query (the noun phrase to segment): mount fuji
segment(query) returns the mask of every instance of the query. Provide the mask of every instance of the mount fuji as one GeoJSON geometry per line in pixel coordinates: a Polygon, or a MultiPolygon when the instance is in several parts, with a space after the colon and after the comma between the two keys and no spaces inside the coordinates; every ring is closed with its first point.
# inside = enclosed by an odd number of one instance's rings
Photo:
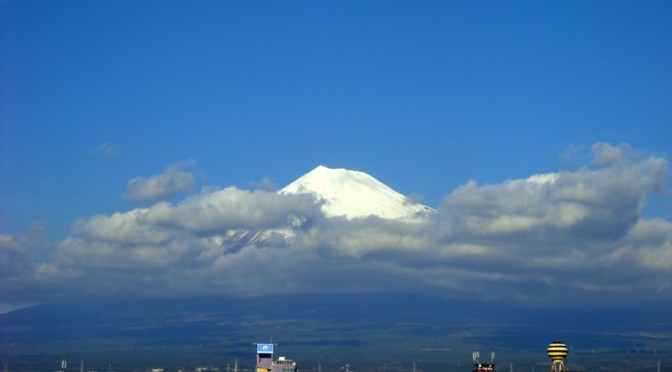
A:
{"type": "MultiPolygon", "coordinates": [[[[428,206],[416,202],[396,191],[364,172],[344,169],[332,169],[321,165],[305,174],[277,192],[278,195],[312,195],[321,205],[322,212],[326,218],[344,218],[348,220],[370,217],[412,223],[422,221],[427,216],[437,212],[428,206]]],[[[227,246],[227,252],[235,252],[248,245],[283,244],[295,236],[294,231],[289,228],[256,231],[244,230],[236,230],[228,231],[225,237],[220,238],[220,244],[227,246]]],[[[301,226],[301,222],[296,222],[293,227],[301,226]]]]}
{"type": "Polygon", "coordinates": [[[322,210],[326,217],[344,217],[349,220],[362,217],[375,216],[385,219],[411,219],[434,211],[433,209],[413,201],[364,172],[342,169],[331,169],[321,165],[302,176],[282,189],[277,193],[284,195],[313,194],[319,202],[323,202],[322,210]]]}

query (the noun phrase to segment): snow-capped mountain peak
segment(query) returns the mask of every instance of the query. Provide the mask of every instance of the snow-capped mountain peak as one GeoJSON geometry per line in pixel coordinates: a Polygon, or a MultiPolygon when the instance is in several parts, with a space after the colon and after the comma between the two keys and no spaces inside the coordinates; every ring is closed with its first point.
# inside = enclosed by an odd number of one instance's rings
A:
{"type": "MultiPolygon", "coordinates": [[[[318,166],[277,192],[282,195],[290,195],[311,194],[322,203],[322,211],[328,217],[344,217],[349,220],[371,216],[376,216],[384,219],[415,223],[424,221],[427,214],[435,212],[432,208],[415,202],[387,186],[371,176],[363,172],[343,169],[332,169],[322,166],[318,166]]],[[[228,231],[223,235],[217,237],[215,243],[226,247],[226,253],[236,252],[246,246],[263,246],[269,244],[283,244],[294,239],[297,225],[256,231],[238,229],[228,231]]]]}
{"type": "Polygon", "coordinates": [[[321,165],[302,176],[278,192],[280,194],[313,194],[316,198],[324,203],[322,209],[327,217],[343,216],[349,219],[374,215],[386,219],[408,219],[434,210],[426,206],[415,202],[382,183],[373,177],[363,172],[344,169],[331,169],[321,165]]]}

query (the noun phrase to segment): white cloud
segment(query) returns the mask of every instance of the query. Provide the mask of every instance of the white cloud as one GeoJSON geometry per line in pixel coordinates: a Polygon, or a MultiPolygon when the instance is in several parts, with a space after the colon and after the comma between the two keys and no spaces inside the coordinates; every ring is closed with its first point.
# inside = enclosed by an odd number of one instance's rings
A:
{"type": "Polygon", "coordinates": [[[143,222],[148,211],[148,208],[140,208],[124,213],[115,213],[110,216],[99,215],[85,220],[81,220],[76,223],[73,230],[82,238],[92,241],[101,241],[137,244],[147,243],[152,244],[160,244],[168,241],[175,237],[171,232],[159,226],[148,224],[143,222]]]}
{"type": "Polygon", "coordinates": [[[113,144],[108,142],[109,143],[103,143],[99,145],[92,151],[91,156],[96,157],[108,157],[106,158],[118,156],[120,154],[120,150],[113,144]]]}
{"type": "Polygon", "coordinates": [[[639,221],[629,232],[629,233],[621,243],[621,252],[640,263],[643,268],[647,267],[656,270],[672,271],[672,223],[661,219],[655,219],[650,221],[644,220],[639,221]]]}
{"type": "Polygon", "coordinates": [[[132,200],[140,201],[155,200],[163,199],[174,195],[181,192],[190,192],[194,190],[195,178],[190,172],[180,170],[191,163],[179,163],[169,166],[163,174],[155,175],[149,178],[139,177],[134,178],[128,181],[127,186],[126,197],[132,200]]]}
{"type": "Polygon", "coordinates": [[[604,166],[610,166],[622,162],[635,154],[635,153],[629,144],[621,144],[617,146],[600,142],[595,144],[591,147],[591,151],[594,157],[595,163],[604,166]]]}
{"type": "Polygon", "coordinates": [[[3,304],[10,304],[29,302],[33,302],[32,299],[43,300],[52,283],[44,283],[40,275],[42,268],[50,264],[54,247],[44,226],[40,223],[33,223],[26,235],[18,235],[0,234],[0,291],[3,295],[3,304]],[[32,298],[28,301],[17,301],[18,297],[32,298]]]}
{"type": "MultiPolygon", "coordinates": [[[[311,197],[280,195],[265,191],[247,191],[232,187],[206,190],[177,204],[163,202],[144,208],[79,220],[74,227],[74,235],[64,240],[38,264],[33,256],[21,254],[25,275],[14,272],[13,288],[3,288],[18,301],[36,301],[23,294],[36,293],[47,296],[48,289],[58,285],[61,292],[138,295],[165,295],[222,294],[257,295],[265,293],[388,290],[424,291],[448,295],[555,305],[560,301],[594,301],[617,302],[672,300],[669,272],[672,267],[672,222],[661,219],[647,220],[641,217],[648,194],[667,189],[668,162],[663,158],[639,157],[633,150],[601,144],[592,147],[596,158],[592,166],[489,185],[468,182],[447,196],[436,213],[423,222],[409,224],[372,217],[357,219],[325,218],[320,211],[320,204],[311,197]],[[258,241],[253,232],[261,232],[272,239],[258,241]]],[[[0,234],[0,249],[6,260],[19,260],[11,252],[27,252],[27,240],[0,234]]]]}
{"type": "Polygon", "coordinates": [[[209,190],[199,195],[193,196],[177,206],[166,203],[155,204],[148,210],[144,221],[153,224],[177,227],[197,233],[204,232],[223,232],[229,229],[241,228],[252,229],[262,229],[276,227],[282,227],[289,224],[298,216],[311,219],[321,216],[319,205],[308,195],[279,195],[275,193],[263,191],[256,191],[252,192],[232,187],[220,190],[209,190]]]}

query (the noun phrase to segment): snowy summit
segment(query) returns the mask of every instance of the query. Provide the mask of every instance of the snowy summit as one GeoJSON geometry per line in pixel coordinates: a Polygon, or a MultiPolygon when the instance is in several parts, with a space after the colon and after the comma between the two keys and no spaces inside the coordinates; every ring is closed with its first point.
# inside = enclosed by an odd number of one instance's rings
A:
{"type": "Polygon", "coordinates": [[[278,194],[313,194],[316,198],[324,203],[322,209],[327,217],[334,217],[341,216],[349,219],[374,216],[386,219],[410,219],[434,210],[431,208],[413,201],[364,172],[342,169],[331,169],[321,165],[302,176],[281,190],[278,194]]]}
{"type": "MultiPolygon", "coordinates": [[[[349,220],[373,216],[390,220],[397,220],[413,223],[423,221],[426,214],[436,212],[431,208],[415,202],[401,194],[364,172],[341,169],[331,169],[321,165],[305,174],[279,191],[279,195],[295,195],[310,194],[321,203],[322,212],[328,217],[343,217],[349,220]]],[[[218,244],[228,245],[232,252],[238,250],[247,245],[262,245],[272,241],[276,243],[293,239],[295,233],[289,228],[282,228],[254,231],[237,229],[228,231],[226,236],[219,237],[218,244]]]]}

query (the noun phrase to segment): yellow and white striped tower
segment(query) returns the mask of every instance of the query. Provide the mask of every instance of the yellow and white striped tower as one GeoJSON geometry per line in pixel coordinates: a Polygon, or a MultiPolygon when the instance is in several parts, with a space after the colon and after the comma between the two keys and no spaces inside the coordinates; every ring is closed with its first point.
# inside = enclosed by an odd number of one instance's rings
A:
{"type": "Polygon", "coordinates": [[[551,372],[566,372],[566,369],[564,365],[564,360],[568,354],[568,350],[566,345],[562,342],[558,341],[554,341],[548,346],[547,353],[549,357],[552,361],[551,372]]]}

